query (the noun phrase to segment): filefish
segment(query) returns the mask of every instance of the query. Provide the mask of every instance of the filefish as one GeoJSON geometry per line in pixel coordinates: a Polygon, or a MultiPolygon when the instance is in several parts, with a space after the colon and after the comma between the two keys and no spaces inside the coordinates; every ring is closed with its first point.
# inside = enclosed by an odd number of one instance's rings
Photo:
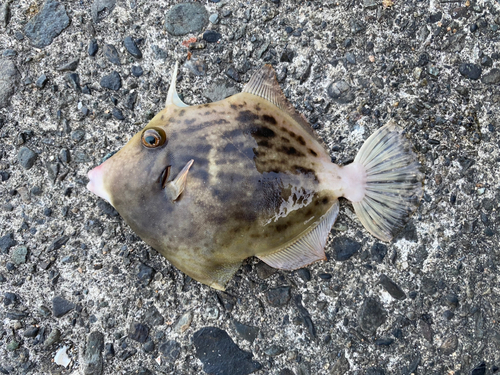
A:
{"type": "Polygon", "coordinates": [[[194,279],[222,291],[246,258],[253,256],[278,269],[294,270],[326,258],[324,250],[329,234],[339,212],[339,198],[343,197],[351,201],[357,216],[366,229],[374,236],[384,241],[391,241],[395,233],[404,226],[417,206],[422,195],[422,176],[417,158],[401,127],[392,120],[377,130],[366,140],[352,163],[344,166],[336,165],[305,119],[289,103],[282,92],[271,66],[266,65],[256,72],[240,93],[217,102],[188,106],[181,101],[175,89],[177,70],[176,64],[164,108],[116,154],[89,172],[88,189],[111,204],[138,236],[164,256],[177,268],[194,279]]]}

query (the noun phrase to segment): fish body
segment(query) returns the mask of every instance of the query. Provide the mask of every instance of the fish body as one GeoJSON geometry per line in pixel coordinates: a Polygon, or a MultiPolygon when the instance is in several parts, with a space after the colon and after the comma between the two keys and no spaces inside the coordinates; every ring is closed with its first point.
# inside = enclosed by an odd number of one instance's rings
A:
{"type": "MultiPolygon", "coordinates": [[[[329,155],[303,119],[286,101],[275,79],[273,69],[267,65],[253,77],[243,92],[218,102],[187,107],[179,101],[172,83],[166,107],[161,111],[115,155],[89,173],[89,188],[112,204],[128,224],[143,240],[162,254],[175,266],[196,280],[222,290],[244,260],[251,256],[257,256],[272,266],[285,269],[296,269],[326,257],[323,249],[338,212],[338,197],[346,196],[354,201],[364,198],[367,173],[354,162],[352,166],[342,168],[332,163],[329,155]]],[[[411,166],[413,201],[418,195],[419,176],[415,169],[415,161],[412,157],[404,163],[411,166]]],[[[405,218],[413,208],[414,202],[404,210],[405,218]]],[[[404,218],[397,218],[399,225],[404,218]]]]}

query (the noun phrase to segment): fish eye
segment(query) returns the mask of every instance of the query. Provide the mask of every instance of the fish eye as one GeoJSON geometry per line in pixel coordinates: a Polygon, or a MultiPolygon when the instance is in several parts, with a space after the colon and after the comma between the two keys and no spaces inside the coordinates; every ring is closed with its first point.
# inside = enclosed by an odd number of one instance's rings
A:
{"type": "Polygon", "coordinates": [[[141,138],[142,142],[143,145],[148,148],[156,148],[161,146],[165,144],[166,140],[166,136],[163,130],[158,128],[149,128],[144,131],[141,138]]]}

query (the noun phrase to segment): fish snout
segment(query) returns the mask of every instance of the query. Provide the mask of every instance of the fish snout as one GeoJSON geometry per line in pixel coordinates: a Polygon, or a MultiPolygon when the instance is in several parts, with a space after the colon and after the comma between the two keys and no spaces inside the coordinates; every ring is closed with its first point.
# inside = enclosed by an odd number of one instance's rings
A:
{"type": "Polygon", "coordinates": [[[105,200],[111,204],[111,198],[109,193],[106,189],[104,184],[105,170],[102,164],[97,167],[93,169],[88,172],[89,183],[87,185],[87,189],[98,196],[105,200]]]}

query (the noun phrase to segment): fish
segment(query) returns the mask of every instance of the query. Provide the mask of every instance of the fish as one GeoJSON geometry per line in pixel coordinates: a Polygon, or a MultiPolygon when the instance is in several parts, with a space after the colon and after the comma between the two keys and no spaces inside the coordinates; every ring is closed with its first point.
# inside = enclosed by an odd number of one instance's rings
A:
{"type": "Polygon", "coordinates": [[[342,166],[333,163],[327,150],[305,119],[285,98],[271,65],[265,65],[256,71],[240,93],[216,102],[189,106],[182,102],[175,87],[178,68],[176,63],[164,108],[118,152],[88,173],[88,189],[111,204],[135,233],[186,275],[215,289],[224,290],[245,259],[255,256],[272,267],[285,270],[295,270],[326,259],[324,250],[332,227],[339,213],[339,198],[345,198],[351,202],[357,216],[367,231],[382,241],[391,241],[396,233],[407,224],[409,217],[417,208],[423,193],[423,178],[417,156],[403,130],[394,120],[390,120],[366,139],[352,163],[342,166]]]}

